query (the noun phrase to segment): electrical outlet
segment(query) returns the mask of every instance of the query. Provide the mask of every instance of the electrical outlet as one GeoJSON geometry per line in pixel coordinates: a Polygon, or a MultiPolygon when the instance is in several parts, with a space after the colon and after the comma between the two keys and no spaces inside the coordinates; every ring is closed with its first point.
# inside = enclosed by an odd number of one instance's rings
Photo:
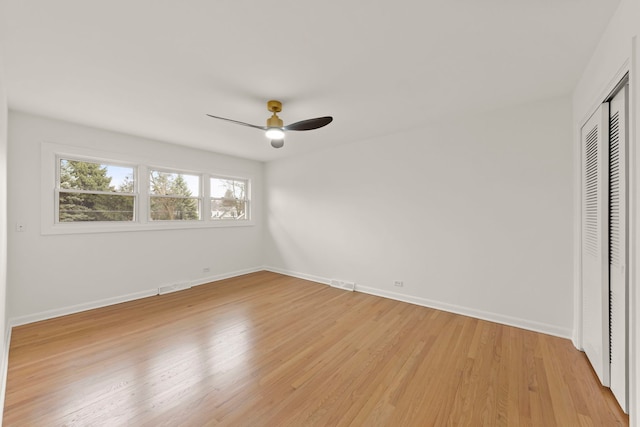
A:
{"type": "Polygon", "coordinates": [[[16,231],[19,232],[24,232],[26,228],[24,224],[22,223],[16,223],[16,231]]]}
{"type": "Polygon", "coordinates": [[[203,273],[208,273],[210,272],[210,268],[208,267],[204,267],[202,270],[203,273]]]}
{"type": "Polygon", "coordinates": [[[394,281],[394,286],[399,287],[403,287],[403,281],[394,281]]]}

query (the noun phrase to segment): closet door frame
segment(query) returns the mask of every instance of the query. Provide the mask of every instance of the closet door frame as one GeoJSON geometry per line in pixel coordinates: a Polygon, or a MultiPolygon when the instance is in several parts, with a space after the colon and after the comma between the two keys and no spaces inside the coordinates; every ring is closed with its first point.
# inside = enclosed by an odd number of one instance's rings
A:
{"type": "MultiPolygon", "coordinates": [[[[574,130],[574,181],[575,185],[574,198],[574,314],[574,324],[572,341],[577,350],[584,351],[583,335],[582,302],[582,235],[583,223],[582,219],[583,197],[582,182],[583,178],[582,163],[582,128],[606,100],[611,98],[625,79],[629,76],[629,94],[633,93],[632,88],[634,84],[629,62],[626,61],[609,83],[594,100],[593,107],[582,117],[576,120],[574,130]]],[[[636,267],[640,262],[636,253],[636,241],[640,241],[640,235],[636,236],[638,211],[635,207],[637,198],[636,193],[638,186],[636,182],[640,177],[636,177],[636,165],[640,164],[639,153],[636,155],[634,122],[631,118],[635,110],[630,97],[629,108],[629,139],[627,148],[628,164],[628,225],[629,231],[628,276],[631,284],[636,278],[636,267]]]]}
{"type": "Polygon", "coordinates": [[[629,324],[628,337],[629,380],[628,391],[629,411],[632,418],[637,419],[640,427],[640,360],[636,360],[640,355],[640,313],[635,312],[640,309],[640,294],[638,269],[640,265],[640,255],[638,244],[640,244],[640,205],[640,174],[637,169],[640,164],[640,150],[637,146],[638,134],[637,130],[640,123],[640,109],[637,86],[640,81],[640,42],[634,37],[632,41],[632,52],[637,53],[623,63],[610,81],[592,101],[594,106],[583,117],[575,118],[574,127],[574,183],[576,190],[574,194],[574,322],[572,341],[577,349],[584,351],[582,307],[582,215],[582,146],[581,131],[583,126],[604,101],[610,98],[619,88],[622,82],[628,77],[629,92],[628,107],[628,130],[627,153],[628,178],[627,197],[628,256],[627,272],[628,276],[629,324]]]}

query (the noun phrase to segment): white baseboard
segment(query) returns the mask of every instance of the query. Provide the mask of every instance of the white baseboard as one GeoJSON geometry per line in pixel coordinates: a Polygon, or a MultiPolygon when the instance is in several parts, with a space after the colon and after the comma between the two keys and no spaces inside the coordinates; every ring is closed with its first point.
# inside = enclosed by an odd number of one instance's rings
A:
{"type": "MultiPolygon", "coordinates": [[[[383,297],[458,314],[547,334],[564,338],[571,339],[572,333],[570,329],[562,328],[552,325],[475,309],[409,295],[379,289],[356,284],[355,291],[383,297]]],[[[17,326],[111,305],[157,295],[158,288],[134,293],[42,312],[10,319],[8,323],[9,327],[17,326]]],[[[331,279],[269,266],[261,266],[202,278],[192,282],[192,286],[197,286],[264,270],[319,283],[327,285],[331,285],[331,279]]]]}
{"type": "MultiPolygon", "coordinates": [[[[555,336],[568,339],[572,339],[572,330],[548,324],[484,311],[471,308],[404,294],[356,284],[355,291],[369,294],[418,305],[488,321],[555,336]]],[[[330,285],[330,279],[300,273],[278,268],[265,266],[264,270],[270,271],[294,277],[317,282],[323,284],[330,285]]]]}
{"type": "MultiPolygon", "coordinates": [[[[33,314],[9,319],[9,328],[67,315],[98,308],[130,301],[148,297],[158,295],[159,291],[158,287],[151,289],[137,292],[125,295],[64,307],[57,309],[49,310],[33,314]]],[[[190,282],[192,286],[196,286],[238,276],[263,270],[262,266],[253,268],[246,269],[212,276],[195,280],[190,282]]]]}
{"type": "Polygon", "coordinates": [[[202,278],[192,281],[192,286],[198,286],[213,282],[227,279],[240,276],[247,274],[263,271],[265,269],[262,266],[230,272],[202,278]]]}
{"type": "Polygon", "coordinates": [[[488,312],[467,307],[450,304],[424,298],[406,295],[374,288],[356,285],[356,291],[423,306],[479,319],[501,324],[506,325],[568,339],[571,339],[572,334],[571,330],[544,323],[488,312]]]}
{"type": "Polygon", "coordinates": [[[138,292],[120,296],[108,298],[70,306],[45,311],[29,315],[13,318],[9,320],[10,327],[14,327],[62,316],[121,303],[143,298],[153,296],[158,294],[158,287],[152,289],[138,292]]]}
{"type": "Polygon", "coordinates": [[[331,280],[317,276],[287,270],[268,266],[265,266],[261,269],[268,271],[285,275],[293,277],[311,281],[327,285],[331,285],[331,280]]]}

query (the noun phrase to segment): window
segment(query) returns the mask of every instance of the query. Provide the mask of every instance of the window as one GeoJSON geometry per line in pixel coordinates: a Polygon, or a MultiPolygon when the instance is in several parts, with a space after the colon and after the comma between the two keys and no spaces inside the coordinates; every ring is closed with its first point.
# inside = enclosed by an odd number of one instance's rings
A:
{"type": "Polygon", "coordinates": [[[135,176],[133,167],[64,158],[58,158],[57,179],[57,223],[74,222],[134,221],[135,217],[136,198],[135,187],[135,176]]]}
{"type": "Polygon", "coordinates": [[[202,159],[189,159],[174,167],[172,159],[165,156],[157,156],[152,152],[141,154],[115,153],[84,147],[79,147],[44,142],[42,146],[41,159],[41,234],[69,234],[228,227],[240,227],[256,225],[250,214],[251,189],[251,175],[238,177],[219,175],[214,171],[202,170],[202,159]]]}
{"type": "Polygon", "coordinates": [[[249,220],[248,180],[226,178],[210,178],[210,187],[211,219],[216,220],[249,220]]]}
{"type": "Polygon", "coordinates": [[[149,177],[149,184],[150,204],[149,215],[150,219],[155,221],[160,220],[168,221],[183,220],[199,220],[201,217],[200,212],[201,201],[200,180],[200,176],[175,172],[170,172],[155,170],[150,170],[149,177]]]}

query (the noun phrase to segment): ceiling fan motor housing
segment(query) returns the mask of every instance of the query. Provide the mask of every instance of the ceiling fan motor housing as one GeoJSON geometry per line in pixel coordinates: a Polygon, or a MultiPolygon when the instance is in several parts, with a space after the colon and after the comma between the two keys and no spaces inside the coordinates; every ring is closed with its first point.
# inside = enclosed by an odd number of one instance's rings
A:
{"type": "Polygon", "coordinates": [[[268,128],[282,128],[283,126],[283,120],[278,117],[275,112],[274,112],[272,117],[268,118],[267,120],[267,124],[266,124],[268,128]]]}
{"type": "Polygon", "coordinates": [[[282,105],[280,101],[274,100],[270,100],[267,103],[268,112],[269,111],[273,113],[272,117],[267,119],[267,127],[270,128],[276,127],[277,128],[283,128],[283,122],[277,115],[277,113],[282,111],[282,105]]]}

